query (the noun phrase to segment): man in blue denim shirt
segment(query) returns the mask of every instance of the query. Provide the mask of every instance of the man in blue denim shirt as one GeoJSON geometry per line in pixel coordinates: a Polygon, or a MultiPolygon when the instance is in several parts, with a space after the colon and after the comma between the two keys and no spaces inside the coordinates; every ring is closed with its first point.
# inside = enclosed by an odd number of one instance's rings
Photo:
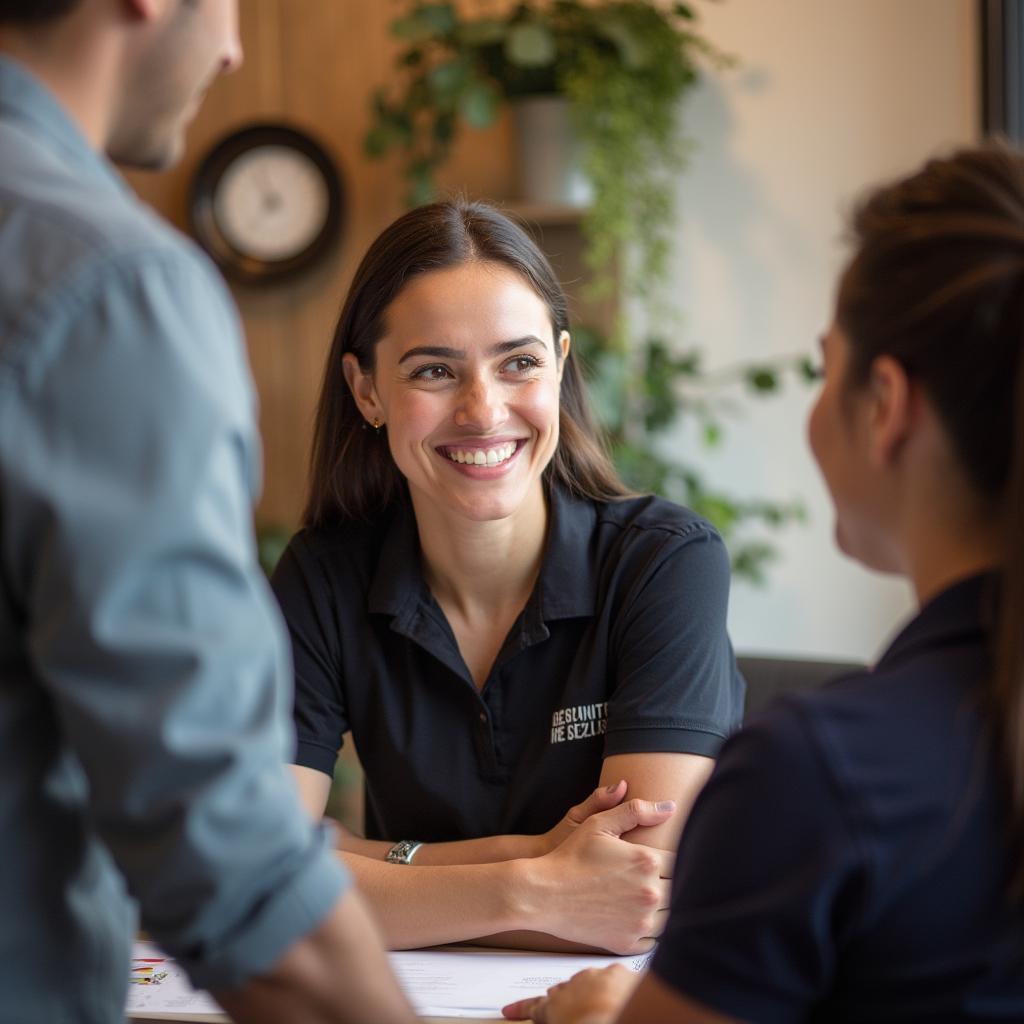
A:
{"type": "Polygon", "coordinates": [[[136,904],[144,927],[240,1020],[409,1021],[413,1017],[389,972],[374,930],[324,837],[302,813],[284,766],[291,752],[289,659],[281,624],[254,558],[251,517],[259,460],[252,391],[234,309],[219,279],[200,253],[137,202],[101,153],[134,165],[163,166],[179,155],[184,126],[214,78],[240,61],[235,0],[0,0],[0,865],[0,1018],[25,1024],[101,1023],[122,1019],[136,904]]]}

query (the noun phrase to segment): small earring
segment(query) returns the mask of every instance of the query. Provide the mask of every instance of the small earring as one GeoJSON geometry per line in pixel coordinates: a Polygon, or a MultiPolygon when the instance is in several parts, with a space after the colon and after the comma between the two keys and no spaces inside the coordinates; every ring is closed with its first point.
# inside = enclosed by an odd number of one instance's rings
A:
{"type": "Polygon", "coordinates": [[[376,434],[379,435],[383,425],[382,421],[378,417],[374,417],[372,421],[372,427],[376,434]]]}

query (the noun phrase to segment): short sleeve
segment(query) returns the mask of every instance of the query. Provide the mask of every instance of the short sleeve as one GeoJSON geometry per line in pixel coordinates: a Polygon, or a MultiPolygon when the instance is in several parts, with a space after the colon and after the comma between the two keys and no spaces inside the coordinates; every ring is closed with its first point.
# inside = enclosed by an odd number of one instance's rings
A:
{"type": "Polygon", "coordinates": [[[836,953],[863,902],[866,861],[846,819],[844,807],[798,712],[784,701],[727,742],[711,778],[694,806],[679,848],[669,922],[651,967],[660,979],[682,993],[729,1016],[769,1024],[806,1020],[807,1010],[830,989],[836,966],[836,953]]]}
{"type": "Polygon", "coordinates": [[[294,717],[297,739],[294,763],[333,775],[337,756],[349,727],[342,684],[340,637],[329,588],[324,572],[304,533],[299,533],[289,544],[273,574],[272,585],[290,634],[295,673],[294,717]]]}
{"type": "Polygon", "coordinates": [[[693,524],[685,534],[664,530],[664,539],[626,601],[613,628],[614,681],[609,706],[605,756],[629,753],[676,752],[715,756],[724,740],[740,724],[745,686],[737,668],[726,628],[730,574],[729,557],[719,535],[703,524],[693,524]]]}
{"type": "Polygon", "coordinates": [[[66,283],[33,321],[26,319],[20,359],[10,361],[0,408],[0,538],[10,588],[24,616],[28,660],[88,785],[85,812],[140,905],[143,924],[206,987],[231,987],[271,965],[291,943],[314,928],[341,892],[345,874],[302,809],[285,763],[291,752],[290,677],[284,628],[255,558],[251,508],[258,461],[253,398],[235,315],[217,280],[198,258],[171,246],[96,259],[66,283]]]}

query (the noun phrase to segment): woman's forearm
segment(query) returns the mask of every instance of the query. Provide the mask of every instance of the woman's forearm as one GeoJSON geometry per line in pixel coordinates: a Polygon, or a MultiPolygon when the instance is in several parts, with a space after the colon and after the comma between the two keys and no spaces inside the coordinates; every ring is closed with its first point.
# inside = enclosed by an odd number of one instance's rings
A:
{"type": "MultiPolygon", "coordinates": [[[[414,861],[417,866],[463,865],[485,864],[539,856],[551,849],[543,836],[511,835],[497,835],[466,840],[436,843],[426,843],[416,851],[414,861]]],[[[341,840],[341,851],[381,861],[395,841],[367,840],[346,833],[341,840]]],[[[402,836],[398,839],[417,838],[402,836]]]]}
{"type": "Polygon", "coordinates": [[[485,864],[444,865],[392,865],[380,859],[345,853],[344,859],[381,928],[388,949],[401,949],[468,941],[499,931],[513,930],[521,926],[517,905],[514,861],[485,864]]]}
{"type": "Polygon", "coordinates": [[[639,826],[654,826],[669,817],[675,805],[658,806],[641,801],[633,801],[590,817],[552,851],[539,857],[513,859],[485,864],[425,865],[397,865],[353,854],[342,854],[382,927],[386,944],[393,949],[469,941],[506,932],[539,932],[621,954],[645,950],[660,931],[668,902],[672,855],[622,842],[621,835],[639,826]]]}

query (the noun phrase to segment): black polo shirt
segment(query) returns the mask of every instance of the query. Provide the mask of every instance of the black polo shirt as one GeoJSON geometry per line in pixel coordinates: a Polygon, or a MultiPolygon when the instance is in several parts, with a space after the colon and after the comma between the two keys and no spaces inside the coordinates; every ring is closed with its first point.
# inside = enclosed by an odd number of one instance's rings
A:
{"type": "Polygon", "coordinates": [[[844,678],[816,692],[783,698],[726,744],[711,779],[696,803],[680,846],[671,916],[651,969],[668,984],[729,1016],[766,1024],[801,1021],[835,1023],[1024,1021],[1024,908],[1013,909],[1007,899],[1010,859],[1003,791],[989,734],[979,710],[981,688],[991,669],[987,646],[991,578],[975,577],[937,595],[901,633],[873,671],[844,678]]]}
{"type": "Polygon", "coordinates": [[[424,581],[414,514],[406,500],[379,524],[351,523],[296,535],[282,559],[272,581],[291,632],[296,668],[297,763],[331,774],[344,733],[350,730],[367,777],[367,837],[440,841],[489,835],[544,832],[596,785],[605,755],[663,751],[712,755],[740,721],[744,689],[725,629],[730,563],[715,529],[688,510],[653,496],[603,504],[574,500],[556,490],[549,498],[550,522],[543,561],[536,588],[505,641],[481,692],[475,687],[445,616],[424,581]]]}

